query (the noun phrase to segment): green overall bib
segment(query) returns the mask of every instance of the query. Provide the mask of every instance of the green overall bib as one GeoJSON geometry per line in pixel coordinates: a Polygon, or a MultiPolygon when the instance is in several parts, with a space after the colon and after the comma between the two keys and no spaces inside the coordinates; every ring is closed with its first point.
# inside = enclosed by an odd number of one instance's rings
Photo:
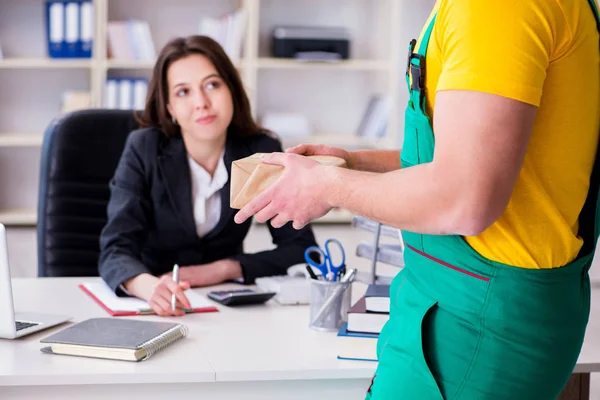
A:
{"type": "MultiPolygon", "coordinates": [[[[473,250],[461,236],[445,235],[426,235],[403,231],[402,236],[406,244],[405,267],[395,277],[390,287],[391,306],[390,317],[378,340],[378,366],[367,394],[369,400],[423,400],[460,399],[545,400],[556,399],[569,379],[580,352],[589,315],[590,287],[588,272],[596,246],[600,224],[599,206],[600,158],[597,152],[589,193],[580,218],[580,235],[584,240],[584,246],[576,260],[565,266],[552,269],[525,269],[488,260],[473,250]]],[[[432,161],[434,152],[434,136],[430,119],[427,114],[424,89],[425,59],[429,38],[435,22],[434,15],[424,35],[417,54],[413,52],[416,41],[411,41],[407,73],[410,96],[405,118],[404,142],[401,153],[402,169],[432,161]]],[[[589,0],[598,22],[598,10],[593,0],[589,0]]]]}

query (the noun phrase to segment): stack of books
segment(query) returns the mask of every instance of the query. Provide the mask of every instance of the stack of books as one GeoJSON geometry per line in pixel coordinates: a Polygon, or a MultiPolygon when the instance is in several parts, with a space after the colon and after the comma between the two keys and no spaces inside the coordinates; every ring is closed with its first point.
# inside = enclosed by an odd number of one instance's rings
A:
{"type": "Polygon", "coordinates": [[[377,341],[382,328],[389,319],[390,306],[389,285],[371,284],[368,288],[364,296],[359,299],[349,310],[347,323],[342,327],[338,333],[339,346],[338,359],[373,361],[377,361],[377,341]]]}

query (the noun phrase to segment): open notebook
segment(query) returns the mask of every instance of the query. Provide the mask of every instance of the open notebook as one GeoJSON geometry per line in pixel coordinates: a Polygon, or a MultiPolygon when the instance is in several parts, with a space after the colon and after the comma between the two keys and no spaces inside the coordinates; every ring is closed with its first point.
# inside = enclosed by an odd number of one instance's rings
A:
{"type": "MultiPolygon", "coordinates": [[[[118,297],[108,286],[104,281],[100,282],[86,282],[79,285],[80,288],[92,298],[105,310],[112,316],[124,316],[154,314],[146,301],[133,297],[118,297]]],[[[209,312],[219,311],[208,299],[203,297],[189,289],[184,292],[190,302],[191,308],[184,310],[188,313],[209,312]]]]}
{"type": "Polygon", "coordinates": [[[140,361],[148,358],[186,336],[189,329],[184,325],[177,323],[160,322],[125,319],[99,318],[92,318],[73,325],[41,340],[40,342],[50,345],[41,349],[42,353],[131,361],[140,361]]]}

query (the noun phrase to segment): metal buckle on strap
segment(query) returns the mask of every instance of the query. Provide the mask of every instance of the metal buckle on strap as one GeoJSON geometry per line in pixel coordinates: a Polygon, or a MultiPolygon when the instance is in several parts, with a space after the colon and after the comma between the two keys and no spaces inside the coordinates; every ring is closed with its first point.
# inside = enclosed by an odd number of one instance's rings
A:
{"type": "Polygon", "coordinates": [[[410,67],[414,49],[416,45],[417,41],[414,39],[412,39],[409,44],[408,55],[407,60],[406,71],[406,75],[408,75],[410,70],[410,67]]]}
{"type": "Polygon", "coordinates": [[[425,90],[425,73],[426,69],[425,62],[425,57],[419,54],[412,54],[409,60],[410,71],[412,79],[411,86],[411,90],[416,90],[422,92],[425,90]],[[416,57],[419,61],[419,65],[412,64],[412,60],[416,57]]]}

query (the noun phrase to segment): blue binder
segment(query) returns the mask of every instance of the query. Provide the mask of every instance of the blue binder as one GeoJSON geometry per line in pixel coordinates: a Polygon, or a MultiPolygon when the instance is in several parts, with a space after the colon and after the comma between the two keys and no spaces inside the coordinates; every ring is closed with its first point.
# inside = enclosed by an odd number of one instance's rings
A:
{"type": "Polygon", "coordinates": [[[94,10],[92,0],[46,0],[46,29],[48,52],[48,56],[52,58],[92,58],[94,26],[94,10]]]}
{"type": "Polygon", "coordinates": [[[93,53],[94,21],[94,6],[92,0],[84,0],[79,2],[79,31],[80,33],[78,43],[78,56],[81,58],[91,58],[93,53]]]}
{"type": "Polygon", "coordinates": [[[52,58],[65,58],[65,49],[64,51],[65,43],[65,18],[64,3],[61,1],[46,1],[46,29],[48,52],[48,56],[52,58]]]}
{"type": "Polygon", "coordinates": [[[79,41],[80,36],[79,11],[79,2],[72,0],[64,2],[65,16],[65,58],[77,58],[78,56],[80,44],[79,41]]]}

